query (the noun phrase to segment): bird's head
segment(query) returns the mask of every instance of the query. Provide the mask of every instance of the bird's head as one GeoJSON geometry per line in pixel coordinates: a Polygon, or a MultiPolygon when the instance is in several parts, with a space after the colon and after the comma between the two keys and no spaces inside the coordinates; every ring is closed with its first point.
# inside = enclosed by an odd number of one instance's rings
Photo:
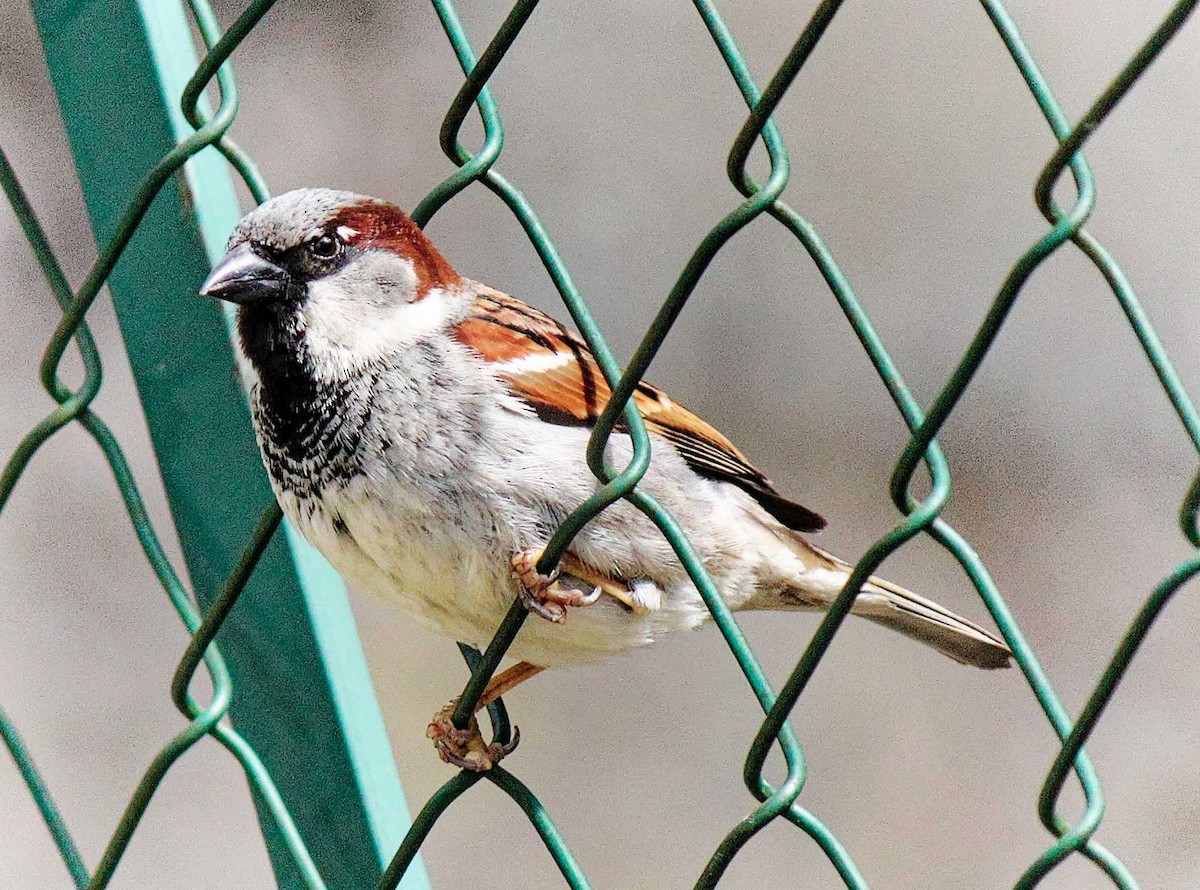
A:
{"type": "Polygon", "coordinates": [[[444,323],[451,311],[447,303],[463,280],[404,211],[388,202],[348,192],[309,188],[291,191],[271,199],[242,218],[230,238],[227,253],[201,287],[200,293],[237,304],[242,342],[262,338],[277,342],[281,327],[318,352],[333,352],[356,365],[380,351],[413,341],[444,323]]]}

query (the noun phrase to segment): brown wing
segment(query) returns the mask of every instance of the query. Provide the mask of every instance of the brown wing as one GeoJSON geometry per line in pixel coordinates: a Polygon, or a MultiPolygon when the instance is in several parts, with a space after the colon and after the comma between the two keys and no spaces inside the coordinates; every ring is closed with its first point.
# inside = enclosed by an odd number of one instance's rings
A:
{"type": "MultiPolygon", "coordinates": [[[[596,421],[612,393],[586,343],[551,317],[497,291],[484,288],[478,298],[472,315],[458,325],[456,338],[496,365],[497,374],[546,422],[590,426],[596,421]]],[[[780,522],[799,532],[820,531],[826,523],[819,515],[779,495],[773,484],[719,431],[651,385],[641,381],[632,396],[650,431],[669,441],[695,472],[712,479],[729,482],[743,489],[780,522]]]]}

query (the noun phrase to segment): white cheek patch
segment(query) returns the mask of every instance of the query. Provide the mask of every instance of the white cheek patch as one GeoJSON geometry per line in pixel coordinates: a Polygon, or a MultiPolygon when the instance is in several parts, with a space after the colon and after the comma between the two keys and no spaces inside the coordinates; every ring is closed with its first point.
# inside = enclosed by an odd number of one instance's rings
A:
{"type": "Polygon", "coordinates": [[[308,297],[300,313],[300,320],[311,348],[332,362],[330,370],[338,373],[358,369],[385,355],[403,349],[439,329],[447,319],[447,294],[439,288],[431,290],[417,301],[418,280],[411,261],[393,255],[370,254],[336,273],[308,284],[308,297]]]}
{"type": "Polygon", "coordinates": [[[448,316],[447,295],[441,288],[430,290],[421,300],[399,304],[393,308],[373,329],[359,332],[358,345],[361,350],[384,353],[408,346],[436,332],[446,324],[448,316]]]}
{"type": "Polygon", "coordinates": [[[411,302],[417,294],[418,278],[411,260],[380,251],[369,251],[336,272],[311,282],[308,286],[308,298],[305,309],[318,313],[357,310],[362,317],[398,303],[411,302]]]}

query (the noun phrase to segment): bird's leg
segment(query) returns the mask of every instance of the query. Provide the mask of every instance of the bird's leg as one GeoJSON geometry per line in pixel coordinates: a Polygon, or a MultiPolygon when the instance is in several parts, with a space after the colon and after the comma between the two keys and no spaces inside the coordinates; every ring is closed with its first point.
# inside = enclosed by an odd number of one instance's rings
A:
{"type": "Polygon", "coordinates": [[[482,737],[476,714],[525,680],[542,671],[544,667],[520,661],[492,678],[487,685],[465,727],[460,729],[454,725],[452,718],[458,702],[456,697],[435,714],[427,729],[427,737],[433,740],[439,755],[444,762],[475,772],[486,771],[515,749],[520,739],[519,730],[514,726],[512,738],[506,745],[498,742],[486,743],[482,737]]]}
{"type": "Polygon", "coordinates": [[[537,570],[537,564],[542,554],[541,549],[526,549],[515,554],[511,561],[513,573],[520,583],[522,600],[530,611],[553,623],[564,623],[566,619],[566,608],[590,606],[597,601],[602,592],[599,586],[587,593],[563,587],[558,581],[559,573],[557,567],[550,575],[544,575],[537,570]]]}

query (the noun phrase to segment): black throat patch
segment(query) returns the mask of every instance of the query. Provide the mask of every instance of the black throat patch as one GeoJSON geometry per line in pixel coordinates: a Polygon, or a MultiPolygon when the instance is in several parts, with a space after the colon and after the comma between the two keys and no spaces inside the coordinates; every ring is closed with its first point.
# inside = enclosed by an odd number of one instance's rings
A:
{"type": "Polygon", "coordinates": [[[373,409],[376,377],[371,374],[331,379],[329,375],[319,374],[299,322],[299,302],[284,300],[267,303],[244,305],[238,309],[237,328],[243,350],[260,379],[253,396],[253,409],[265,465],[277,485],[302,497],[312,496],[328,485],[340,484],[361,472],[363,437],[373,409]]]}

